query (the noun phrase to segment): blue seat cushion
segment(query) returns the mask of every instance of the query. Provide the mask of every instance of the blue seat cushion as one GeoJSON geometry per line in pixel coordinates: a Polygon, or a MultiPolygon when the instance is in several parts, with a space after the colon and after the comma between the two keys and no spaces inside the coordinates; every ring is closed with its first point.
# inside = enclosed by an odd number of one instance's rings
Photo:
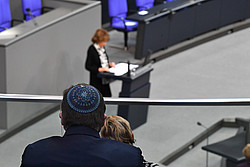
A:
{"type": "Polygon", "coordinates": [[[6,28],[11,28],[6,26],[8,25],[1,24],[3,25],[0,25],[0,27],[4,27],[4,28],[1,28],[0,28],[0,32],[5,31],[7,29],[3,29],[6,28]]]}
{"type": "Polygon", "coordinates": [[[2,23],[0,26],[0,27],[11,28],[11,26],[10,22],[4,22],[6,23],[2,23]]]}

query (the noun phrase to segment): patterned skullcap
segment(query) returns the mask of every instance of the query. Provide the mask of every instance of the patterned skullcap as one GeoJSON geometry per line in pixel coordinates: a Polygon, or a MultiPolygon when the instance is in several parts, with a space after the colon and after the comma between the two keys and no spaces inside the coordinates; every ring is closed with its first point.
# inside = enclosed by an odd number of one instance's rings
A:
{"type": "Polygon", "coordinates": [[[98,91],[93,86],[87,85],[77,85],[73,87],[72,87],[67,94],[67,101],[70,107],[74,110],[81,113],[89,113],[95,110],[96,110],[100,103],[100,95],[98,91]]]}

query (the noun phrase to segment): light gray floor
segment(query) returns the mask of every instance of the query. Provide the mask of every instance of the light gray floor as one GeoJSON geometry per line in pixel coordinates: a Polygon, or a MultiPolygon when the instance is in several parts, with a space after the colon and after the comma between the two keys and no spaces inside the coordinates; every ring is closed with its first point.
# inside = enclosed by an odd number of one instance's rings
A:
{"type": "MultiPolygon", "coordinates": [[[[250,84],[250,55],[250,42],[249,38],[250,34],[250,28],[237,32],[190,49],[161,61],[154,64],[154,70],[151,75],[151,88],[150,97],[160,99],[210,98],[222,98],[249,97],[250,93],[248,87],[250,84]]],[[[134,130],[136,141],[136,145],[141,148],[146,159],[150,161],[158,162],[173,151],[177,149],[200,133],[205,129],[196,125],[197,121],[202,122],[205,126],[210,126],[223,118],[233,118],[237,117],[250,118],[250,107],[175,107],[151,106],[149,110],[147,123],[134,130]]],[[[53,135],[60,135],[63,133],[60,126],[57,112],[42,120],[17,134],[11,138],[0,144],[0,167],[10,167],[19,166],[22,152],[26,145],[39,139],[53,135]]],[[[169,165],[171,167],[200,167],[205,166],[205,160],[206,152],[201,150],[201,146],[206,145],[205,141],[169,165]]],[[[116,62],[123,60],[134,60],[131,56],[133,52],[135,40],[135,34],[129,34],[129,42],[131,50],[125,54],[121,54],[120,50],[108,47],[108,52],[111,57],[110,59],[116,62]]],[[[210,137],[210,143],[232,136],[236,133],[236,129],[230,128],[224,128],[219,131],[210,137]]],[[[110,44],[123,46],[123,37],[121,33],[114,31],[110,33],[111,39],[110,44]]],[[[219,167],[222,159],[218,156],[209,154],[209,167],[219,167]]],[[[113,96],[117,98],[121,88],[121,82],[118,81],[111,84],[113,96]]],[[[107,115],[116,114],[116,106],[108,106],[107,115]]]]}

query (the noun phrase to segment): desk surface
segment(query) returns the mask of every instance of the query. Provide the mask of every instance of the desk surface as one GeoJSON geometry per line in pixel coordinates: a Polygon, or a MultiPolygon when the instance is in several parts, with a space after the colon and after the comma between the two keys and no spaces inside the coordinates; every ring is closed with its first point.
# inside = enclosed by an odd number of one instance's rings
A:
{"type": "Polygon", "coordinates": [[[28,21],[6,30],[0,34],[0,45],[6,46],[30,34],[31,33],[38,31],[42,28],[47,26],[47,24],[51,24],[54,21],[61,17],[62,17],[71,12],[71,10],[70,9],[62,8],[58,8],[54,10],[53,10],[50,12],[43,15],[39,17],[35,18],[35,22],[37,23],[37,27],[36,24],[35,26],[33,20],[28,21]]]}
{"type": "MultiPolygon", "coordinates": [[[[157,5],[147,10],[148,12],[148,14],[144,15],[140,15],[137,13],[134,14],[127,17],[127,19],[137,21],[139,22],[144,21],[149,21],[162,16],[168,14],[172,11],[173,11],[189,6],[194,4],[194,1],[192,0],[172,0],[174,1],[169,1],[165,3],[157,5]]],[[[196,4],[199,1],[195,1],[196,4]]]]}
{"type": "Polygon", "coordinates": [[[13,27],[0,33],[0,47],[5,47],[22,39],[47,27],[74,15],[77,13],[79,13],[89,9],[96,5],[100,5],[100,2],[90,1],[85,1],[83,2],[79,0],[65,1],[56,1],[52,0],[54,1],[47,1],[46,4],[49,4],[50,7],[54,7],[54,10],[53,10],[33,19],[13,27]],[[33,24],[37,22],[37,25],[33,24]],[[66,4],[71,4],[69,5],[65,5],[66,4]],[[61,4],[62,2],[64,5],[61,4]]]}
{"type": "Polygon", "coordinates": [[[162,16],[170,13],[173,11],[175,11],[186,8],[186,7],[190,6],[207,1],[210,1],[208,0],[173,0],[162,4],[157,5],[147,10],[148,12],[148,14],[144,15],[140,15],[137,13],[131,15],[127,17],[128,20],[132,20],[140,22],[145,22],[150,21],[162,16]]]}
{"type": "Polygon", "coordinates": [[[244,160],[245,160],[245,158],[242,152],[242,151],[246,144],[245,143],[245,133],[243,132],[240,133],[230,138],[213,144],[206,146],[202,147],[202,149],[215,154],[219,155],[228,159],[235,162],[240,162],[244,160]]]}

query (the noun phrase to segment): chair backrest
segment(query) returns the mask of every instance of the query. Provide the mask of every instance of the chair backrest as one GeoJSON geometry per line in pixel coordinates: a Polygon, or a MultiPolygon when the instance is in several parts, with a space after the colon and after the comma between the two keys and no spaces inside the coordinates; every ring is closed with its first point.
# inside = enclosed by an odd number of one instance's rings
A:
{"type": "MultiPolygon", "coordinates": [[[[9,0],[0,0],[0,27],[10,28],[11,26],[11,14],[10,9],[9,0]]],[[[1,28],[0,31],[0,32],[5,30],[1,28]]]]}
{"type": "Polygon", "coordinates": [[[126,18],[128,10],[127,1],[128,0],[111,0],[107,1],[110,3],[108,3],[109,7],[109,16],[112,17],[116,16],[119,17],[126,18]]]}
{"type": "Polygon", "coordinates": [[[41,11],[42,5],[41,0],[22,0],[22,8],[24,16],[24,19],[27,21],[33,18],[34,17],[29,16],[27,11],[25,10],[30,9],[31,14],[35,16],[39,16],[41,15],[41,11]]]}
{"type": "Polygon", "coordinates": [[[136,0],[136,5],[139,9],[140,10],[145,10],[153,7],[154,5],[154,0],[136,0]]]}

